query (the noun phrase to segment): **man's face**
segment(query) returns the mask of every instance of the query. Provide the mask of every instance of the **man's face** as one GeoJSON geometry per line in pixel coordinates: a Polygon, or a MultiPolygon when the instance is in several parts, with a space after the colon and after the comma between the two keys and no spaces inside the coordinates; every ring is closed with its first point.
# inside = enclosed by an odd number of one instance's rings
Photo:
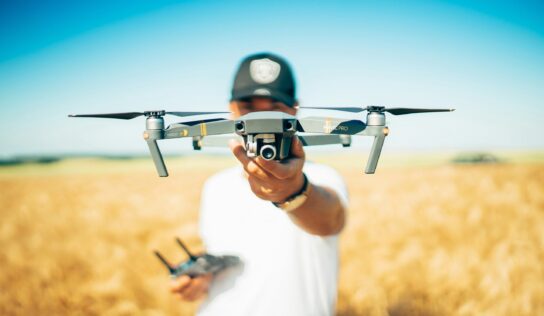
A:
{"type": "Polygon", "coordinates": [[[295,107],[290,107],[281,102],[275,101],[269,98],[263,97],[254,97],[247,100],[241,101],[232,101],[229,106],[233,116],[233,118],[237,118],[241,116],[251,112],[264,111],[278,111],[293,115],[296,115],[297,110],[295,103],[295,107]]]}

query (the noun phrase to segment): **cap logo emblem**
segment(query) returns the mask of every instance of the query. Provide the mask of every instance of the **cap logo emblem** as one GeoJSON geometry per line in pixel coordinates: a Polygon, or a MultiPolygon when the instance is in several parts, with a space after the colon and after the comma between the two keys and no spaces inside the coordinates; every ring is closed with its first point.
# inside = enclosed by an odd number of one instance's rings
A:
{"type": "Polygon", "coordinates": [[[274,81],[278,78],[281,68],[279,64],[267,58],[260,59],[251,61],[250,66],[250,74],[252,79],[256,82],[262,84],[266,84],[270,83],[274,81]]]}

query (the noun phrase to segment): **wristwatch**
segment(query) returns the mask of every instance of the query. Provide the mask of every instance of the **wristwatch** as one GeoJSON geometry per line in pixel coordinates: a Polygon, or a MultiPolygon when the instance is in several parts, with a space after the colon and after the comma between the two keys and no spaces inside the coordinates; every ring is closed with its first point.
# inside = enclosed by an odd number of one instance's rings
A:
{"type": "Polygon", "coordinates": [[[287,198],[284,202],[280,203],[272,202],[275,206],[287,212],[291,212],[301,206],[307,199],[309,194],[310,188],[309,182],[305,174],[303,173],[304,180],[302,189],[298,192],[287,198]]]}

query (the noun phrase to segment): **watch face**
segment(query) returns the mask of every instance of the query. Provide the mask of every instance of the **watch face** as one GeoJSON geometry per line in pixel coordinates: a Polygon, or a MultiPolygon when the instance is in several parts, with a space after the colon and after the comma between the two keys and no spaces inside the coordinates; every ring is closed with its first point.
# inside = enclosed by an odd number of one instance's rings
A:
{"type": "Polygon", "coordinates": [[[291,211],[296,209],[302,205],[306,200],[308,195],[302,194],[298,196],[293,200],[285,203],[288,205],[285,208],[281,207],[286,211],[291,211]]]}
{"type": "Polygon", "coordinates": [[[307,200],[308,196],[308,190],[305,190],[303,193],[297,196],[291,200],[281,204],[280,208],[288,212],[292,211],[300,207],[307,200]]]}

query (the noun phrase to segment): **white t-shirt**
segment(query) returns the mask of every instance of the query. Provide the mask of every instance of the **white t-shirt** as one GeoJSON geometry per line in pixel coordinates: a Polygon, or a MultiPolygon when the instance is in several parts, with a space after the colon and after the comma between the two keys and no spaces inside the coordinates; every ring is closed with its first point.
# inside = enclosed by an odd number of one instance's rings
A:
{"type": "MultiPolygon", "coordinates": [[[[240,266],[226,270],[215,276],[206,299],[199,308],[198,315],[275,315],[332,315],[335,308],[337,293],[338,259],[338,235],[322,237],[307,233],[293,223],[285,212],[275,207],[271,202],[260,199],[251,191],[248,181],[243,175],[243,170],[241,166],[225,170],[211,177],[205,184],[201,200],[200,230],[207,252],[214,255],[238,255],[242,262],[240,266]]],[[[347,191],[343,180],[335,170],[323,165],[306,162],[303,170],[311,183],[326,186],[335,190],[346,207],[348,202],[347,191]]]]}

